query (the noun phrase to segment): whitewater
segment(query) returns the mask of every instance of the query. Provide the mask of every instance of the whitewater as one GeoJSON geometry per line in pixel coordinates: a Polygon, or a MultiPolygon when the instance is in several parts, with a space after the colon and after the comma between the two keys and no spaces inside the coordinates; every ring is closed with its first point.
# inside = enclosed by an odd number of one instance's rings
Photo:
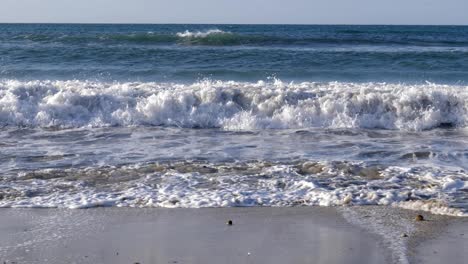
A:
{"type": "Polygon", "coordinates": [[[461,85],[420,84],[287,82],[273,79],[265,81],[249,82],[204,80],[191,83],[64,81],[29,81],[7,80],[0,82],[0,116],[2,147],[1,156],[3,172],[0,207],[47,207],[86,208],[99,206],[152,207],[298,206],[389,205],[441,214],[466,216],[468,202],[467,145],[468,87],[461,85]]]}
{"type": "Polygon", "coordinates": [[[462,217],[468,214],[468,26],[365,26],[247,25],[130,25],[0,24],[0,207],[66,208],[73,209],[96,207],[155,207],[180,208],[263,206],[392,206],[462,217]]]}
{"type": "Polygon", "coordinates": [[[134,82],[130,83],[108,83],[85,81],[40,81],[24,82],[13,80],[0,81],[0,126],[74,128],[81,127],[136,126],[170,126],[186,128],[220,128],[226,130],[284,129],[313,128],[346,128],[389,129],[411,131],[421,131],[445,126],[463,128],[467,126],[468,110],[468,86],[454,86],[430,84],[414,85],[376,83],[315,83],[311,82],[289,83],[276,80],[267,82],[259,81],[254,83],[230,81],[202,81],[191,84],[134,82]]]}

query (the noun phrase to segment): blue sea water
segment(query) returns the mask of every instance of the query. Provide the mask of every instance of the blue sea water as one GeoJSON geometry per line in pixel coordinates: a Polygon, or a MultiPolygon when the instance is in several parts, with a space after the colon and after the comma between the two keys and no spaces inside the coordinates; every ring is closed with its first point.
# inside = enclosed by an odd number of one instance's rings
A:
{"type": "Polygon", "coordinates": [[[168,207],[338,205],[390,205],[454,215],[466,215],[468,205],[468,27],[458,26],[258,25],[127,25],[57,24],[0,24],[0,207],[58,207],[77,208],[99,206],[168,207]]]}
{"type": "Polygon", "coordinates": [[[326,26],[276,25],[103,25],[1,24],[0,29],[1,78],[26,79],[94,79],[110,81],[181,81],[190,82],[205,78],[228,80],[256,81],[270,77],[275,77],[286,80],[365,82],[369,81],[386,82],[422,82],[466,83],[468,68],[468,27],[460,26],[326,26]]]}

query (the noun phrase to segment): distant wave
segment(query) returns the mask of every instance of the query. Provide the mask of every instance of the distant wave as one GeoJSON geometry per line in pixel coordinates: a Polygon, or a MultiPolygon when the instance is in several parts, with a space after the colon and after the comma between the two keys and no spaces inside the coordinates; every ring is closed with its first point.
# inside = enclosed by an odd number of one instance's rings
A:
{"type": "Polygon", "coordinates": [[[176,33],[176,35],[179,39],[177,41],[178,44],[189,45],[211,45],[213,46],[236,45],[254,43],[257,37],[253,36],[247,36],[224,31],[217,29],[213,29],[205,31],[200,31],[192,32],[187,30],[183,32],[176,33]]]}
{"type": "Polygon", "coordinates": [[[232,35],[232,33],[223,31],[218,29],[211,29],[213,30],[209,30],[202,32],[203,31],[192,32],[187,30],[184,32],[180,32],[175,34],[179,37],[186,38],[202,38],[207,37],[211,35],[232,35]]]}
{"type": "Polygon", "coordinates": [[[174,126],[190,128],[220,128],[228,130],[281,129],[294,128],[372,128],[418,131],[444,126],[465,127],[468,123],[468,87],[429,84],[421,85],[405,85],[372,83],[360,84],[334,82],[330,83],[285,83],[278,80],[274,82],[265,82],[261,81],[254,83],[227,81],[207,81],[194,83],[189,85],[173,83],[109,83],[78,81],[37,81],[25,82],[14,80],[0,81],[0,126],[53,127],[156,126],[174,126]]]}
{"type": "Polygon", "coordinates": [[[40,33],[18,34],[11,37],[2,39],[5,41],[11,40],[16,41],[24,40],[45,43],[65,43],[67,44],[128,42],[138,44],[169,44],[226,46],[239,45],[292,45],[296,46],[333,45],[393,45],[428,46],[428,47],[440,45],[450,47],[468,46],[468,42],[464,39],[446,39],[399,35],[374,35],[367,32],[337,32],[341,34],[331,34],[326,35],[320,34],[303,36],[287,35],[278,35],[250,34],[225,31],[218,29],[210,29],[199,31],[186,31],[173,33],[167,32],[149,32],[117,33],[111,34],[107,33],[91,34],[52,34],[40,33]]]}

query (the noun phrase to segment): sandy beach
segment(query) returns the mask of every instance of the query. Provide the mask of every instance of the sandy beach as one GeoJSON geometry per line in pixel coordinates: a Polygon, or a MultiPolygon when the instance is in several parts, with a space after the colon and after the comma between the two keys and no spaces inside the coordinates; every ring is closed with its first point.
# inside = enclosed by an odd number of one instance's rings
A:
{"type": "Polygon", "coordinates": [[[83,210],[41,209],[0,209],[0,259],[2,263],[280,263],[436,263],[442,260],[448,260],[452,263],[463,263],[468,253],[468,236],[468,224],[465,218],[451,218],[427,215],[429,220],[410,227],[404,226],[408,236],[403,237],[402,226],[395,225],[394,217],[384,217],[389,214],[410,223],[415,212],[385,207],[345,208],[295,207],[291,208],[256,208],[163,209],[98,208],[83,210]],[[377,224],[372,227],[362,219],[369,219],[377,224]],[[230,226],[226,224],[230,219],[234,223],[230,226]]]}
{"type": "Polygon", "coordinates": [[[444,263],[466,263],[468,260],[468,219],[451,219],[440,234],[439,236],[435,236],[431,239],[422,243],[416,248],[415,263],[425,263],[429,264],[444,263]]]}

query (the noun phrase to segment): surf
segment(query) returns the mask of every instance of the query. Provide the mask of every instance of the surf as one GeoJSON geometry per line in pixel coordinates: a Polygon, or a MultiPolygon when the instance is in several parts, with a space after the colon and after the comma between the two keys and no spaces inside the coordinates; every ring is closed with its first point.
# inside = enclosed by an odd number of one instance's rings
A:
{"type": "Polygon", "coordinates": [[[69,128],[85,127],[134,126],[159,126],[193,128],[216,128],[233,131],[242,130],[319,128],[338,128],[379,129],[409,131],[418,131],[449,127],[462,128],[467,127],[468,109],[468,86],[458,85],[416,84],[362,83],[332,82],[284,82],[280,80],[249,82],[205,80],[192,83],[158,82],[106,82],[73,80],[67,81],[36,81],[4,80],[0,83],[0,126],[44,128],[50,127],[69,128]]]}

